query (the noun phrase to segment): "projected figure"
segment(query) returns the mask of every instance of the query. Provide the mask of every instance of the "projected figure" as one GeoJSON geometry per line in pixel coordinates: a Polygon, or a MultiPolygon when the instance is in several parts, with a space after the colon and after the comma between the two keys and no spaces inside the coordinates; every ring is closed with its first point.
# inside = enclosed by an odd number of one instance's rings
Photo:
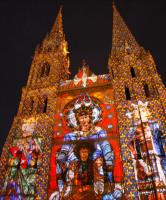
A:
{"type": "Polygon", "coordinates": [[[142,127],[140,126],[138,126],[135,132],[135,134],[131,141],[130,146],[131,151],[133,155],[136,160],[136,165],[138,173],[138,178],[141,180],[145,180],[152,176],[151,167],[148,165],[150,164],[148,158],[149,155],[147,151],[149,150],[147,149],[152,149],[151,136],[152,135],[148,134],[150,132],[143,132],[142,127]]]}
{"type": "Polygon", "coordinates": [[[64,192],[64,199],[70,199],[77,200],[94,198],[93,182],[94,180],[95,175],[93,169],[93,162],[91,158],[92,154],[93,156],[94,149],[93,145],[85,141],[81,141],[79,142],[78,142],[74,150],[74,152],[77,158],[77,160],[70,163],[69,166],[66,177],[66,185],[71,188],[69,188],[70,192],[69,191],[67,195],[64,192]]]}
{"type": "MultiPolygon", "coordinates": [[[[95,174],[91,181],[88,179],[87,187],[84,188],[89,188],[90,183],[92,184],[90,188],[93,186],[93,193],[96,199],[108,199],[113,198],[115,199],[123,195],[119,187],[114,189],[113,176],[114,154],[111,146],[107,139],[107,132],[100,127],[94,125],[101,119],[101,110],[97,103],[93,102],[91,98],[87,95],[80,95],[74,104],[73,108],[69,110],[67,118],[69,127],[74,127],[74,131],[65,135],[64,140],[64,144],[61,149],[57,158],[57,169],[56,169],[59,192],[56,197],[56,199],[66,198],[68,196],[72,193],[72,189],[70,184],[69,184],[71,180],[74,180],[74,178],[70,179],[68,178],[74,176],[72,171],[70,169],[73,163],[77,162],[79,160],[74,151],[76,144],[80,141],[88,141],[92,143],[94,147],[94,151],[90,158],[93,163],[93,169],[90,174],[95,174]]],[[[92,194],[90,189],[87,195],[92,194]]],[[[81,183],[85,181],[82,180],[81,183]]],[[[81,199],[86,199],[85,197],[81,199]]]]}
{"type": "Polygon", "coordinates": [[[9,150],[9,159],[7,172],[3,190],[4,195],[5,195],[11,199],[17,199],[22,200],[25,196],[30,199],[34,199],[35,189],[35,181],[37,170],[37,168],[41,161],[42,150],[41,149],[41,139],[36,136],[33,138],[35,122],[33,120],[35,119],[27,119],[29,120],[25,120],[22,126],[22,135],[24,136],[18,139],[14,140],[13,145],[9,150]]]}
{"type": "Polygon", "coordinates": [[[132,155],[135,161],[135,166],[137,173],[136,173],[139,181],[143,181],[152,179],[152,175],[155,182],[156,186],[161,185],[166,185],[166,166],[165,168],[166,159],[165,155],[164,146],[165,137],[163,133],[159,130],[159,127],[157,123],[152,120],[152,117],[147,106],[148,102],[142,103],[144,102],[139,101],[138,104],[133,104],[134,110],[132,114],[133,114],[133,120],[134,124],[136,127],[134,134],[131,138],[130,143],[129,145],[132,153],[132,155]]]}

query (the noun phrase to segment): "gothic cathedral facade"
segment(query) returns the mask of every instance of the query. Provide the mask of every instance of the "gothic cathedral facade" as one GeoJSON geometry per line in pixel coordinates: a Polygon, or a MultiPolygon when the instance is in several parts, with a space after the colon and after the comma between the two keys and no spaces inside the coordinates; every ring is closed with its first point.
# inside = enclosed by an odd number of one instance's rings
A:
{"type": "Polygon", "coordinates": [[[64,35],[62,21],[62,13],[60,9],[52,29],[41,44],[36,48],[29,74],[27,85],[22,88],[22,95],[17,114],[14,119],[1,154],[0,167],[0,200],[10,199],[15,200],[35,200],[60,200],[64,199],[75,200],[93,199],[100,200],[130,199],[166,200],[166,143],[165,120],[166,91],[151,54],[139,45],[130,31],[114,5],[113,6],[113,26],[112,49],[108,59],[109,74],[95,75],[84,60],[73,80],[69,79],[70,72],[69,70],[70,62],[67,42],[64,35]]]}

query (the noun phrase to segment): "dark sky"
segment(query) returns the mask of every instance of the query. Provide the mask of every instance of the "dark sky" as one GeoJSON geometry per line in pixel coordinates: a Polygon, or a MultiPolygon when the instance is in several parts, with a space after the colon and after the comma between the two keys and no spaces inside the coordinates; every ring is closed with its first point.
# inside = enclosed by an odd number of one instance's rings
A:
{"type": "MultiPolygon", "coordinates": [[[[0,0],[0,57],[1,61],[0,68],[1,72],[0,87],[1,92],[0,105],[0,151],[10,128],[13,119],[16,114],[21,94],[21,89],[26,83],[30,66],[36,45],[40,43],[51,28],[57,13],[60,4],[63,5],[63,12],[64,30],[68,41],[71,61],[70,71],[75,74],[84,57],[91,68],[96,74],[103,74],[108,72],[107,68],[108,54],[111,50],[112,28],[112,0],[66,0],[62,1],[52,0],[0,0]]],[[[117,7],[128,26],[141,46],[150,51],[155,59],[159,72],[166,83],[166,0],[115,0],[117,7]]]]}

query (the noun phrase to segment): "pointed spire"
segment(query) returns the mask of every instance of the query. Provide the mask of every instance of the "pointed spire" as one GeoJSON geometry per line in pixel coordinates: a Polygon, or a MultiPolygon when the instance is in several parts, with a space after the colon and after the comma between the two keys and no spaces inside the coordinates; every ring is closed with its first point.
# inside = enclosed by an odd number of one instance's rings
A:
{"type": "Polygon", "coordinates": [[[55,21],[50,33],[51,34],[56,33],[54,32],[59,32],[63,33],[63,26],[62,11],[62,5],[59,10],[58,14],[55,21]]]}
{"type": "Polygon", "coordinates": [[[56,19],[50,32],[45,38],[42,45],[41,44],[41,49],[43,49],[45,51],[53,51],[57,49],[63,42],[64,44],[65,38],[63,31],[63,27],[62,12],[62,8],[61,6],[57,15],[56,19]]]}
{"type": "Polygon", "coordinates": [[[132,52],[138,50],[139,46],[139,45],[134,37],[130,31],[127,26],[117,9],[113,0],[113,28],[112,45],[112,50],[111,54],[112,56],[118,54],[120,54],[121,51],[126,51],[126,45],[127,43],[127,47],[131,49],[132,52]]]}

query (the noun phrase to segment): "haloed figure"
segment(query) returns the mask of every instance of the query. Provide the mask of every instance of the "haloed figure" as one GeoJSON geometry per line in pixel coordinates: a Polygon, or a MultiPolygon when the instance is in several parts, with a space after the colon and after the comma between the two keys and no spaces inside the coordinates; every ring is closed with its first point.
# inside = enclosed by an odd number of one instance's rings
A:
{"type": "MultiPolygon", "coordinates": [[[[101,109],[97,103],[93,102],[89,96],[85,95],[81,95],[76,100],[73,107],[69,111],[67,115],[67,121],[69,126],[73,128],[73,132],[66,134],[64,138],[64,143],[62,146],[57,158],[57,166],[56,170],[57,176],[57,181],[59,189],[59,197],[63,198],[71,196],[71,195],[74,190],[71,186],[75,187],[71,184],[74,180],[74,183],[79,190],[82,191],[86,189],[89,192],[84,192],[85,196],[83,195],[78,198],[87,200],[87,195],[96,196],[92,199],[106,199],[108,197],[116,199],[121,196],[121,189],[112,187],[114,185],[113,180],[113,176],[114,154],[113,150],[110,144],[107,139],[107,132],[100,127],[95,125],[99,121],[101,120],[101,109]],[[75,150],[77,143],[83,141],[89,141],[93,143],[94,149],[93,153],[89,154],[89,150],[87,148],[83,148],[79,150],[79,157],[75,150]],[[111,187],[108,187],[109,184],[111,187]]],[[[77,192],[74,194],[77,195],[77,192]]]]}
{"type": "Polygon", "coordinates": [[[90,120],[91,122],[91,120],[89,115],[85,115],[85,113],[81,113],[84,115],[78,115],[78,120],[80,128],[80,130],[84,132],[84,133],[90,130],[91,126],[90,120]]]}

